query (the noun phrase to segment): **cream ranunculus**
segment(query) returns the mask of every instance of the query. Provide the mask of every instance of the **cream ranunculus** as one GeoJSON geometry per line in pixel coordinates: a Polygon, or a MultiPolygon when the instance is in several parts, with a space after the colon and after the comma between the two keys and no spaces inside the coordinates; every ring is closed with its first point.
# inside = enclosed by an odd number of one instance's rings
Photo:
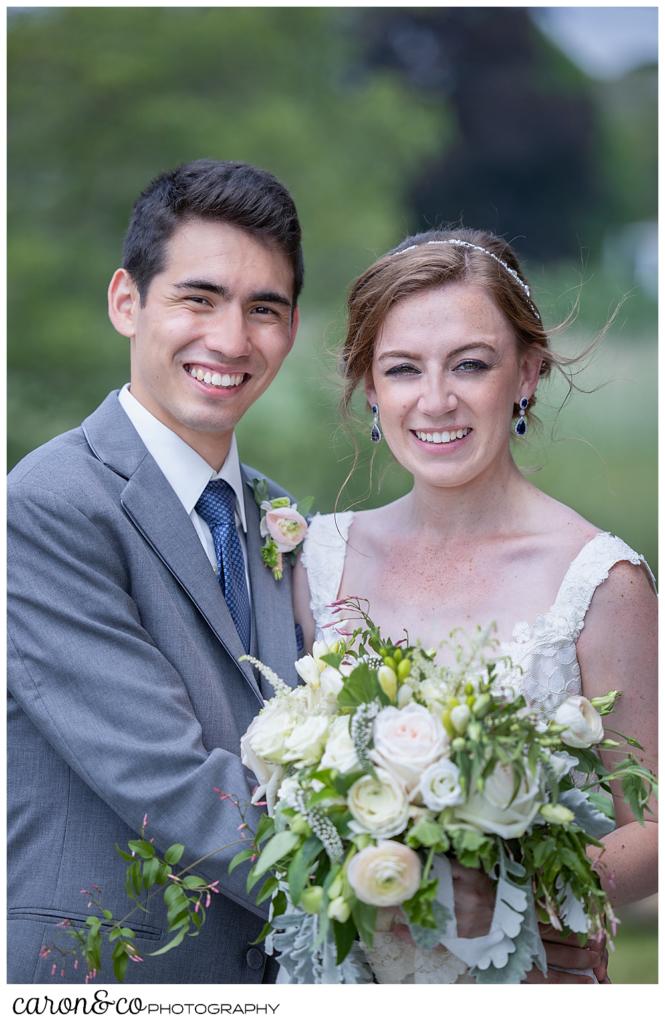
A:
{"type": "Polygon", "coordinates": [[[384,840],[373,846],[369,846],[353,856],[347,867],[347,878],[358,899],[372,906],[385,907],[398,905],[414,896],[420,884],[421,874],[421,864],[418,856],[413,849],[394,841],[384,840]]]}
{"type": "Polygon", "coordinates": [[[367,775],[360,778],[350,787],[347,798],[348,808],[360,829],[375,838],[386,838],[397,835],[406,828],[409,815],[409,804],[401,783],[390,772],[378,767],[376,771],[377,778],[367,775]]]}
{"type": "Polygon", "coordinates": [[[311,715],[292,730],[285,743],[284,761],[293,762],[299,766],[315,764],[321,756],[327,737],[329,725],[329,719],[323,715],[311,715]]]}
{"type": "Polygon", "coordinates": [[[270,508],[265,515],[265,530],[275,542],[280,552],[290,552],[303,540],[307,531],[307,521],[296,509],[289,507],[270,508]]]}
{"type": "Polygon", "coordinates": [[[427,768],[422,776],[416,792],[419,792],[426,807],[434,811],[440,811],[446,807],[459,805],[464,799],[460,783],[460,773],[458,768],[453,762],[446,758],[442,758],[427,768]]]}
{"type": "Polygon", "coordinates": [[[332,768],[344,773],[353,771],[359,768],[355,747],[351,738],[349,729],[350,715],[344,715],[333,720],[328,737],[324,753],[320,763],[321,768],[332,768]]]}
{"type": "Polygon", "coordinates": [[[588,699],[581,695],[575,695],[567,698],[556,710],[554,718],[555,723],[567,727],[561,735],[562,740],[568,745],[577,748],[586,748],[601,741],[604,735],[602,720],[601,716],[588,699]]]}
{"type": "Polygon", "coordinates": [[[514,773],[511,765],[497,764],[490,776],[486,779],[482,793],[474,792],[464,805],[456,808],[455,819],[462,823],[468,824],[490,835],[495,834],[507,839],[519,837],[525,833],[535,818],[543,801],[538,777],[530,775],[525,765],[526,775],[521,782],[514,800],[511,799],[515,783],[514,773]]]}
{"type": "Polygon", "coordinates": [[[381,710],[375,719],[373,731],[374,748],[371,754],[372,759],[401,780],[406,789],[412,790],[419,780],[423,771],[447,751],[448,741],[440,721],[421,705],[411,703],[402,708],[388,707],[381,710]]]}

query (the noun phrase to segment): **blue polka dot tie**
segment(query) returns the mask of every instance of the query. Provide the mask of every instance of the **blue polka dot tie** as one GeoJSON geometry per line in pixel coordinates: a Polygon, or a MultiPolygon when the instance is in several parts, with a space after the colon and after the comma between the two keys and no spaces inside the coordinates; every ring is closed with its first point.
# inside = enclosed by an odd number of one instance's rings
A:
{"type": "Polygon", "coordinates": [[[217,572],[227,605],[245,651],[250,650],[251,616],[245,573],[245,563],[235,523],[235,494],[231,486],[224,480],[218,479],[207,485],[195,507],[197,512],[209,526],[214,544],[218,568],[217,572]]]}

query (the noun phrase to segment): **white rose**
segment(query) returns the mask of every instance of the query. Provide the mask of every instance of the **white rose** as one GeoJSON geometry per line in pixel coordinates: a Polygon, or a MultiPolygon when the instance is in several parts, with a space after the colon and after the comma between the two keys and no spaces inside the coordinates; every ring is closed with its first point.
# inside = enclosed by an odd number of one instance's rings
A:
{"type": "Polygon", "coordinates": [[[296,726],[286,740],[285,745],[286,751],[284,755],[284,761],[293,762],[301,766],[315,764],[319,759],[323,750],[327,736],[329,725],[328,717],[321,715],[312,715],[296,726]]]}
{"type": "Polygon", "coordinates": [[[347,798],[348,807],[360,830],[367,832],[375,838],[387,838],[398,834],[406,828],[409,815],[409,804],[401,782],[387,771],[379,767],[376,772],[377,778],[367,775],[360,778],[350,787],[347,798]]]}
{"type": "Polygon", "coordinates": [[[416,785],[424,769],[446,752],[448,743],[442,724],[423,706],[413,703],[402,708],[388,707],[382,709],[376,717],[373,729],[374,748],[370,755],[374,761],[387,769],[401,780],[404,786],[410,790],[416,785]]]}
{"type": "Polygon", "coordinates": [[[440,811],[446,807],[458,805],[463,802],[463,795],[460,783],[460,770],[450,759],[443,758],[428,767],[423,774],[417,789],[421,794],[424,804],[433,811],[440,811]]]}
{"type": "Polygon", "coordinates": [[[298,719],[287,701],[277,699],[268,703],[252,722],[241,740],[241,757],[244,764],[257,774],[255,769],[245,758],[257,757],[272,763],[284,763],[286,751],[286,742],[298,719]]]}
{"type": "Polygon", "coordinates": [[[575,695],[567,698],[556,710],[554,718],[555,723],[567,727],[561,735],[562,740],[567,744],[576,748],[586,748],[601,741],[604,734],[601,716],[588,699],[580,695],[575,695]]]}
{"type": "Polygon", "coordinates": [[[320,763],[321,768],[332,768],[342,772],[350,772],[359,767],[355,747],[351,738],[349,729],[350,715],[345,715],[335,719],[330,729],[324,753],[320,763]]]}
{"type": "Polygon", "coordinates": [[[421,874],[420,859],[414,850],[397,842],[385,840],[374,846],[369,846],[353,856],[347,867],[347,878],[358,899],[372,906],[385,907],[400,904],[414,896],[420,884],[421,874]]]}
{"type": "Polygon", "coordinates": [[[515,783],[514,773],[511,765],[497,764],[490,776],[486,779],[483,793],[474,792],[464,805],[456,809],[456,820],[471,825],[488,834],[495,834],[507,839],[518,837],[525,833],[535,818],[540,806],[543,802],[538,777],[529,775],[528,770],[521,782],[515,798],[511,801],[515,783]]]}

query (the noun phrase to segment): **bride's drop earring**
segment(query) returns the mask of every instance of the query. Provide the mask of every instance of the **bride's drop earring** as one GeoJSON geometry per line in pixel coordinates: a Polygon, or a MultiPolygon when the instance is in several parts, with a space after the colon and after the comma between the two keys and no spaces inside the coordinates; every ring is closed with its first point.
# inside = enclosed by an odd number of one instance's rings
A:
{"type": "Polygon", "coordinates": [[[528,426],[525,414],[529,403],[528,397],[522,397],[519,403],[520,414],[514,427],[514,431],[517,436],[522,437],[526,435],[528,426]]]}
{"type": "Polygon", "coordinates": [[[377,444],[381,442],[382,438],[382,434],[379,423],[379,408],[377,404],[371,404],[371,410],[373,417],[370,436],[373,443],[377,444]]]}

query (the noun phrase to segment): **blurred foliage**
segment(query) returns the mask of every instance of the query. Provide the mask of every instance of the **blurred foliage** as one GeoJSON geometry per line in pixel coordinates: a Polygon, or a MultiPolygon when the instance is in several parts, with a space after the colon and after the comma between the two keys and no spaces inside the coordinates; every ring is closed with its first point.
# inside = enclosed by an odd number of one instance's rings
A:
{"type": "MultiPolygon", "coordinates": [[[[542,431],[532,431],[523,449],[524,461],[542,466],[533,481],[603,527],[615,531],[656,562],[655,303],[638,287],[632,253],[622,250],[623,226],[655,219],[656,69],[642,67],[615,83],[593,83],[536,29],[525,8],[136,8],[18,8],[10,12],[8,33],[9,219],[9,462],[79,421],[128,375],[127,346],[105,319],[105,290],[119,255],[131,204],[148,181],[162,169],[201,156],[246,160],[273,170],[293,192],[302,218],[307,266],[300,339],[273,386],[238,427],[243,457],[302,496],[313,492],[321,509],[331,509],[353,460],[353,446],[338,421],[334,351],[344,331],[343,295],[354,275],[406,234],[440,221],[463,220],[502,231],[527,258],[525,266],[547,324],[563,320],[582,286],[579,318],[554,344],[578,350],[607,322],[618,302],[629,296],[585,381],[585,387],[607,384],[590,395],[575,395],[553,426],[563,393],[554,382],[539,398],[542,431]],[[609,238],[624,256],[610,265],[602,257],[609,238]]],[[[370,452],[367,412],[358,396],[359,462],[338,507],[390,500],[410,485],[384,448],[370,452]]]]}
{"type": "Polygon", "coordinates": [[[615,943],[615,951],[610,955],[608,969],[609,976],[613,984],[658,984],[658,929],[655,915],[648,921],[628,920],[624,911],[620,916],[624,919],[619,928],[615,943]]]}

